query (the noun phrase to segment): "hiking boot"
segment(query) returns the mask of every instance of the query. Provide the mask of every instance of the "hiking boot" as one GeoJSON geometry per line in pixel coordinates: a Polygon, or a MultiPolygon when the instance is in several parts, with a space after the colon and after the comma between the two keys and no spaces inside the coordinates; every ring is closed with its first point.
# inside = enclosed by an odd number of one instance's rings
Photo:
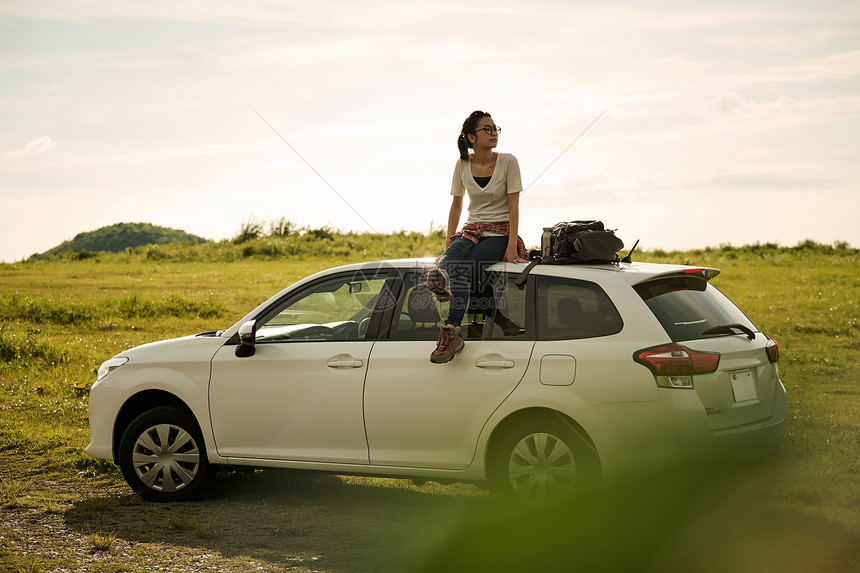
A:
{"type": "Polygon", "coordinates": [[[439,364],[446,363],[452,360],[456,352],[459,352],[464,346],[464,341],[461,335],[460,326],[445,324],[440,327],[440,333],[436,348],[432,353],[430,357],[431,363],[439,364]]]}
{"type": "Polygon", "coordinates": [[[427,286],[440,302],[446,302],[452,298],[452,294],[449,287],[449,278],[446,271],[438,268],[433,268],[426,274],[427,282],[427,286]]]}

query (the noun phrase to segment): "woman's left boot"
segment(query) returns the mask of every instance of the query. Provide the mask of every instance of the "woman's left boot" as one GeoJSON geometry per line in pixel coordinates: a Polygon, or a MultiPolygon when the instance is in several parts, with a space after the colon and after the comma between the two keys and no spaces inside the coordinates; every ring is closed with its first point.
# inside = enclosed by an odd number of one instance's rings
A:
{"type": "Polygon", "coordinates": [[[443,324],[440,328],[440,333],[436,348],[432,353],[430,357],[431,363],[439,364],[446,363],[452,360],[456,352],[459,352],[464,346],[464,341],[461,335],[460,326],[456,326],[447,324],[443,324]]]}

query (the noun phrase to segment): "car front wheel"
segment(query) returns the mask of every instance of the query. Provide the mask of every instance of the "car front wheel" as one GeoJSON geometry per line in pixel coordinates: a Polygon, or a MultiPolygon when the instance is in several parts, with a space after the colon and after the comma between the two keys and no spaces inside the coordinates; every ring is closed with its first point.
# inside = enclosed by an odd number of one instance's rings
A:
{"type": "Polygon", "coordinates": [[[506,431],[497,445],[490,466],[492,484],[499,493],[512,495],[524,501],[537,503],[554,501],[567,498],[580,491],[597,476],[596,455],[574,427],[561,419],[542,418],[535,420],[526,420],[518,423],[506,431]]]}
{"type": "Polygon", "coordinates": [[[207,458],[202,435],[194,418],[187,410],[171,405],[148,410],[137,417],[126,429],[121,439],[119,451],[119,465],[124,477],[133,490],[144,498],[156,501],[176,501],[197,496],[213,472],[207,458]]]}

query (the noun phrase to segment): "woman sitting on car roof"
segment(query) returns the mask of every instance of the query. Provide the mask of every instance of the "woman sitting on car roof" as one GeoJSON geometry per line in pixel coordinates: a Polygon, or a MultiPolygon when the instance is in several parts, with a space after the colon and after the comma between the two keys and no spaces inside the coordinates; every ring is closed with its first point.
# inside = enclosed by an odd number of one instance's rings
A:
{"type": "Polygon", "coordinates": [[[528,255],[523,242],[518,235],[519,209],[519,195],[523,191],[518,161],[512,154],[494,152],[501,130],[494,122],[490,114],[479,110],[472,113],[464,122],[457,143],[461,156],[455,167],[451,191],[452,199],[447,228],[445,252],[437,261],[437,267],[427,273],[427,284],[440,301],[450,300],[449,316],[441,327],[436,349],[432,353],[430,359],[433,363],[448,363],[465,345],[459,329],[468,305],[472,275],[477,277],[477,270],[495,262],[504,261],[514,263],[525,262],[528,255]],[[457,232],[463,205],[463,196],[469,195],[468,217],[463,227],[457,232]]]}

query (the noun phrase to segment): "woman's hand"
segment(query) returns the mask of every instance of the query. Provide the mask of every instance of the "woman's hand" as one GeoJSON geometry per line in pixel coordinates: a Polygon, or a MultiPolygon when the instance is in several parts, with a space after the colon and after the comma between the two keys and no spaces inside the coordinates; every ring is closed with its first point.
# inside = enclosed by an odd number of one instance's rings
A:
{"type": "Polygon", "coordinates": [[[504,262],[513,263],[518,263],[529,262],[518,255],[518,250],[516,244],[512,245],[514,246],[509,246],[506,251],[503,260],[504,262]]]}

